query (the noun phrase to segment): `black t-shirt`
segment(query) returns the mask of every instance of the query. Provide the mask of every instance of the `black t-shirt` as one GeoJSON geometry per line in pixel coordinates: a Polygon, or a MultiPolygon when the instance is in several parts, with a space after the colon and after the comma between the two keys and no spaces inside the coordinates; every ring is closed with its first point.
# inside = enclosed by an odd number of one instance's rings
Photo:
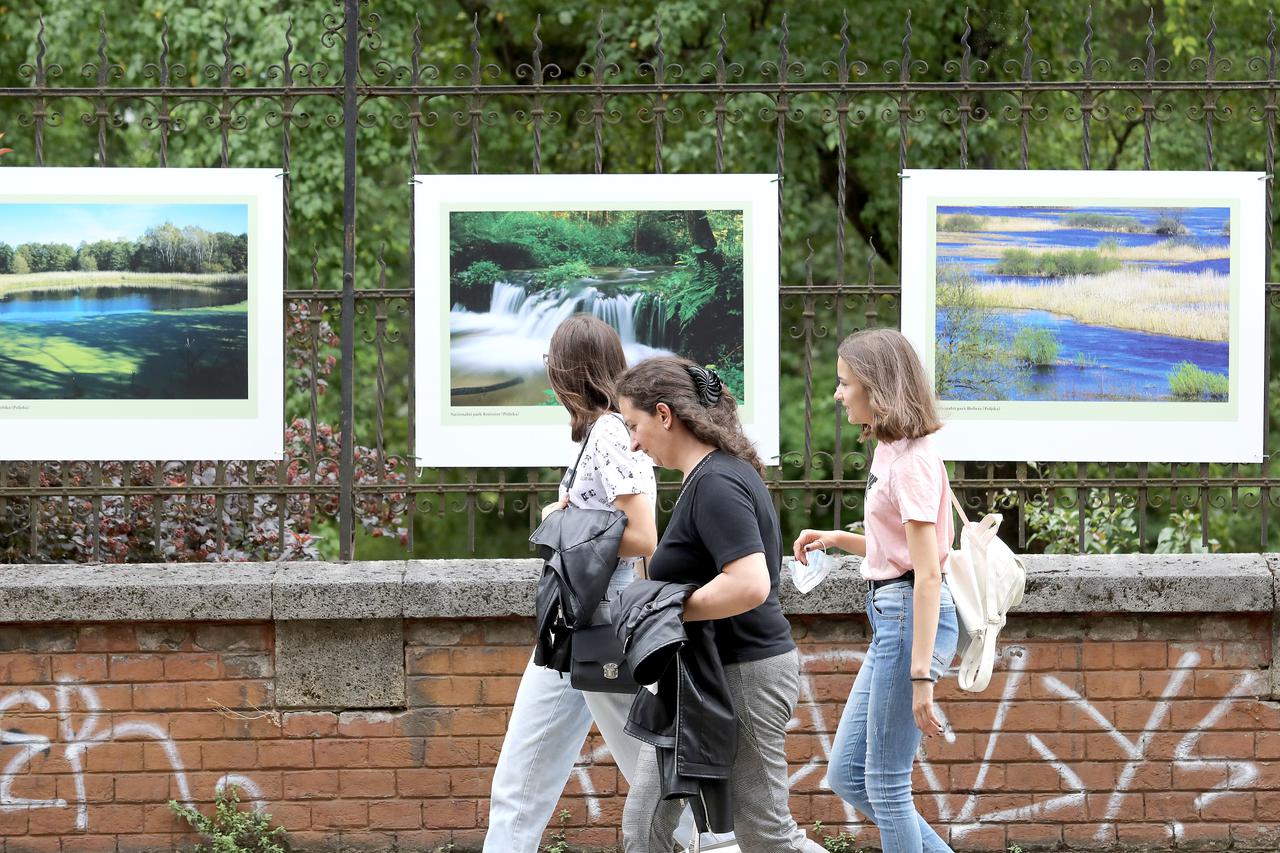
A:
{"type": "Polygon", "coordinates": [[[649,578],[659,581],[704,584],[718,575],[725,565],[751,554],[764,553],[772,585],[767,600],[751,611],[714,622],[716,643],[722,663],[739,663],[760,660],[795,649],[788,621],[782,613],[778,597],[781,556],[781,528],[763,480],[751,465],[719,449],[706,458],[687,483],[650,563],[649,578]]]}

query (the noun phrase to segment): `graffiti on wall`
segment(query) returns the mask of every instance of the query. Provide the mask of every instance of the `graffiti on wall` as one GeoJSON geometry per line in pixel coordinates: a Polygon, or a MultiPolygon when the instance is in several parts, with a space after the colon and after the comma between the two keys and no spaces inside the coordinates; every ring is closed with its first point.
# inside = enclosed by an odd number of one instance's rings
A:
{"type": "MultiPolygon", "coordinates": [[[[1083,695],[1050,673],[1035,675],[1026,672],[1027,648],[1013,645],[1004,648],[1000,655],[1009,674],[994,715],[971,791],[963,796],[946,793],[923,749],[918,764],[932,791],[921,796],[933,796],[939,817],[957,839],[990,824],[1048,818],[1062,811],[1083,808],[1090,792],[1080,775],[1034,732],[1004,732],[1005,720],[1025,679],[1038,676],[1045,691],[1077,709],[1117,745],[1125,757],[1115,784],[1107,789],[1107,807],[1097,835],[1101,841],[1118,817],[1123,799],[1149,756],[1150,744],[1170,715],[1172,702],[1187,693],[1188,683],[1201,659],[1197,652],[1184,652],[1158,699],[1153,699],[1145,725],[1136,736],[1126,735],[1083,695]],[[999,740],[1006,737],[1021,737],[1060,777],[1067,793],[1022,807],[980,812],[980,792],[989,774],[999,740]]],[[[1259,777],[1257,764],[1243,759],[1204,757],[1197,748],[1202,738],[1244,697],[1256,697],[1261,685],[1259,672],[1241,672],[1230,689],[1174,746],[1173,765],[1178,768],[1219,772],[1221,782],[1197,796],[1196,810],[1231,791],[1247,787],[1259,777]]],[[[821,772],[823,788],[834,735],[826,727],[809,672],[810,664],[839,662],[861,664],[866,653],[849,649],[803,653],[799,714],[809,715],[820,751],[789,776],[792,786],[821,772]]],[[[584,793],[589,816],[595,820],[601,815],[600,798],[593,790],[587,767],[608,755],[604,745],[583,753],[574,775],[584,793]]],[[[850,805],[845,804],[845,820],[855,838],[867,825],[850,805]]],[[[953,744],[956,738],[946,719],[945,708],[938,707],[939,717],[946,726],[945,739],[953,744]]],[[[1175,837],[1181,837],[1182,824],[1173,822],[1175,837]]],[[[800,725],[799,718],[792,718],[790,730],[800,725]]]]}
{"type": "MultiPolygon", "coordinates": [[[[101,702],[95,689],[63,677],[53,689],[53,701],[44,693],[30,688],[16,690],[0,697],[0,745],[15,745],[19,748],[6,761],[0,774],[0,810],[76,808],[76,829],[89,829],[89,804],[86,797],[84,770],[86,754],[97,746],[119,740],[150,740],[160,745],[165,755],[179,795],[176,799],[185,805],[192,806],[189,782],[177,746],[163,725],[137,720],[111,723],[103,718],[101,702]],[[59,758],[68,765],[76,793],[74,802],[63,798],[31,798],[14,795],[13,786],[41,754],[59,758]],[[4,714],[20,711],[45,713],[55,708],[59,737],[56,743],[45,735],[25,732],[5,725],[4,714]]],[[[226,774],[215,783],[215,793],[231,785],[237,786],[247,800],[259,809],[265,807],[259,787],[249,778],[240,774],[226,774]]]]}

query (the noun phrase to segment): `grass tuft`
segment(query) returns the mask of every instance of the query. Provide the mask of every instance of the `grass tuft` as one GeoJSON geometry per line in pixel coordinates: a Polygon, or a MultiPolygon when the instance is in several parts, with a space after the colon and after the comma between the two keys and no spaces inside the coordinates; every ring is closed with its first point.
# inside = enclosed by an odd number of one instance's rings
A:
{"type": "Polygon", "coordinates": [[[1180,400],[1227,400],[1229,393],[1229,378],[1223,375],[1206,371],[1189,361],[1184,361],[1179,363],[1169,375],[1169,386],[1174,397],[1180,400]]]}

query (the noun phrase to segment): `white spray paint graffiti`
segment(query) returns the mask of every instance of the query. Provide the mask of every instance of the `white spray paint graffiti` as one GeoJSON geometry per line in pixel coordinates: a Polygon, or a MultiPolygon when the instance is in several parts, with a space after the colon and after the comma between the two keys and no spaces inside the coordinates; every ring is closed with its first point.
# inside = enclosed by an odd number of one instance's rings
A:
{"type": "MultiPolygon", "coordinates": [[[[1000,655],[1008,674],[971,791],[955,809],[953,796],[940,790],[938,775],[922,750],[918,764],[931,789],[941,822],[950,826],[953,837],[962,838],[978,828],[1000,822],[1017,823],[1084,806],[1089,791],[1083,779],[1035,733],[1021,733],[1033,750],[1059,774],[1068,793],[1025,806],[978,813],[981,791],[990,772],[999,739],[1004,735],[1006,717],[1027,674],[1028,649],[1021,646],[1007,646],[1000,655]]],[[[1039,683],[1051,694],[1079,710],[1120,747],[1126,759],[1114,787],[1109,788],[1105,816],[1099,828],[1098,839],[1105,838],[1118,817],[1123,799],[1148,756],[1149,747],[1201,660],[1196,652],[1183,653],[1136,739],[1122,734],[1092,703],[1053,674],[1041,674],[1039,683]]],[[[1173,767],[1217,770],[1223,774],[1223,781],[1196,797],[1196,809],[1235,790],[1249,787],[1260,775],[1255,763],[1239,758],[1207,758],[1194,755],[1200,740],[1239,701],[1255,695],[1261,684],[1258,672],[1242,672],[1226,696],[1188,730],[1173,749],[1173,767]]],[[[809,715],[820,751],[789,776],[792,787],[818,772],[824,772],[823,788],[834,735],[826,730],[809,671],[811,663],[863,663],[865,652],[849,649],[803,653],[799,713],[809,715]]],[[[574,775],[586,795],[588,814],[595,820],[602,812],[598,794],[593,790],[587,768],[607,756],[606,746],[582,754],[574,775]]],[[[851,834],[856,838],[865,825],[856,811],[845,803],[845,822],[852,825],[851,834]]],[[[946,730],[944,736],[949,744],[956,741],[942,707],[937,710],[946,730]]],[[[1182,824],[1173,822],[1174,834],[1182,836],[1182,824]]],[[[793,717],[787,729],[799,727],[800,720],[793,717]]]]}
{"type": "Polygon", "coordinates": [[[220,794],[229,787],[234,786],[247,801],[253,804],[255,811],[261,812],[265,810],[266,804],[261,790],[253,780],[246,776],[239,774],[226,774],[217,781],[214,787],[215,795],[220,794]]]}
{"type": "MultiPolygon", "coordinates": [[[[84,757],[93,747],[116,740],[149,739],[159,744],[164,752],[179,793],[178,799],[188,807],[192,804],[188,779],[177,747],[163,726],[143,721],[129,721],[112,724],[102,720],[100,699],[93,688],[62,678],[54,689],[62,758],[70,768],[76,792],[76,828],[84,831],[90,826],[84,774],[84,757]],[[80,726],[75,728],[72,719],[74,713],[84,715],[80,726]]],[[[15,810],[33,808],[65,808],[70,805],[65,798],[33,799],[13,795],[12,788],[17,776],[41,753],[48,754],[55,744],[46,736],[9,730],[4,727],[3,714],[25,707],[40,712],[48,712],[53,706],[45,694],[26,688],[0,698],[0,744],[17,744],[22,746],[6,763],[0,776],[0,810],[15,810]]],[[[262,807],[261,791],[249,778],[236,774],[228,774],[217,781],[215,789],[219,791],[231,784],[238,785],[258,808],[262,807]]]]}

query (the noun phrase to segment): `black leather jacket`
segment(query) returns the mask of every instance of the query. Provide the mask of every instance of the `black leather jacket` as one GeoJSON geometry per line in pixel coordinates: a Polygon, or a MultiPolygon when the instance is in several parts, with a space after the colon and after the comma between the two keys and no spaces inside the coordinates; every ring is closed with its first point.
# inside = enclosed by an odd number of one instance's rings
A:
{"type": "Polygon", "coordinates": [[[733,829],[730,773],[737,749],[737,718],[714,640],[714,625],[711,621],[681,622],[682,607],[697,585],[642,580],[633,582],[622,592],[613,614],[614,627],[622,642],[626,660],[640,685],[657,683],[657,694],[642,687],[632,704],[625,732],[656,747],[663,799],[690,798],[699,832],[729,833],[733,829]]]}
{"type": "Polygon", "coordinates": [[[597,510],[571,507],[550,514],[532,534],[529,541],[539,546],[544,563],[543,574],[536,588],[535,603],[535,663],[562,672],[570,671],[571,637],[574,629],[590,625],[594,613],[607,589],[609,581],[617,567],[617,555],[628,517],[620,510],[597,510]]]}

